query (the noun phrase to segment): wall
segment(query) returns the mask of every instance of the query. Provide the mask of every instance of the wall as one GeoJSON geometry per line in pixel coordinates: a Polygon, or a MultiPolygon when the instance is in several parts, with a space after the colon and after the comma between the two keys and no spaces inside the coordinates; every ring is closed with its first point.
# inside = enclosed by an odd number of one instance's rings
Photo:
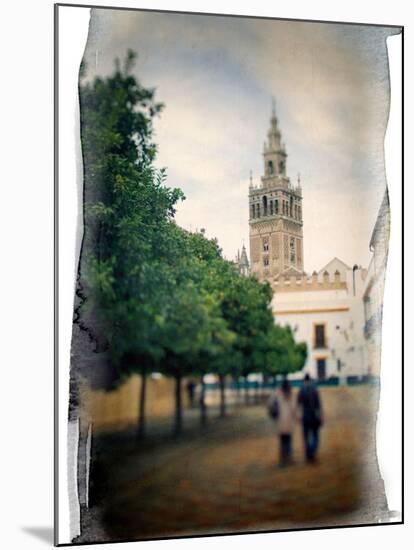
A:
{"type": "MultiPolygon", "coordinates": [[[[86,383],[81,389],[82,418],[92,421],[94,425],[94,431],[113,430],[120,430],[136,425],[138,416],[138,404],[141,380],[138,374],[130,377],[127,381],[115,390],[107,392],[103,390],[91,390],[86,383]]],[[[149,421],[172,416],[174,409],[174,380],[165,377],[157,378],[149,377],[147,381],[146,396],[146,416],[149,421]]],[[[183,382],[183,402],[186,406],[185,382],[183,382]]]]}
{"type": "MultiPolygon", "coordinates": [[[[366,344],[363,335],[364,320],[362,296],[366,271],[362,269],[353,270],[348,268],[342,277],[331,273],[324,276],[322,271],[312,277],[279,279],[273,286],[274,292],[272,307],[275,321],[283,326],[288,325],[293,329],[295,341],[305,341],[308,346],[308,358],[304,368],[313,377],[317,377],[317,367],[316,363],[318,358],[326,360],[326,377],[337,376],[344,378],[348,376],[362,376],[368,373],[366,344]],[[326,348],[316,349],[314,345],[315,324],[325,325],[326,348]],[[340,369],[338,369],[338,360],[340,360],[340,369]]],[[[304,373],[298,373],[296,377],[301,377],[304,373]]]]}

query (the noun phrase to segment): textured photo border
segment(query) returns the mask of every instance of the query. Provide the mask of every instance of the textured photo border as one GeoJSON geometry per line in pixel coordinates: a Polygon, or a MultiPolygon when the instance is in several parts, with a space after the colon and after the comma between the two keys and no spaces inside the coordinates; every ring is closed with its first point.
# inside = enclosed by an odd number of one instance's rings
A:
{"type": "MultiPolygon", "coordinates": [[[[265,16],[182,11],[114,6],[60,3],[54,5],[54,66],[55,70],[54,79],[54,175],[54,295],[55,302],[54,315],[54,385],[55,391],[54,430],[55,440],[54,469],[55,483],[54,487],[55,501],[55,546],[72,546],[72,543],[59,543],[59,508],[58,504],[59,500],[59,425],[66,421],[59,416],[59,283],[59,211],[59,119],[58,115],[59,107],[59,11],[59,7],[92,8],[115,10],[191,14],[226,17],[235,17],[255,19],[267,19],[283,21],[291,21],[349,25],[382,26],[401,28],[401,75],[402,80],[401,101],[401,113],[402,117],[401,132],[402,145],[401,150],[401,161],[402,165],[401,180],[401,229],[402,233],[401,246],[402,250],[401,265],[402,334],[401,332],[402,358],[401,420],[402,435],[401,462],[402,473],[401,486],[401,520],[384,523],[359,524],[322,527],[300,527],[291,529],[237,532],[231,532],[223,534],[210,534],[193,536],[189,535],[172,537],[162,537],[147,539],[134,539],[128,542],[150,541],[238,535],[274,533],[323,530],[404,524],[404,353],[404,209],[404,71],[404,25],[397,25],[379,24],[356,22],[282,18],[265,16]]],[[[90,542],[80,544],[113,544],[118,542],[113,540],[98,543],[90,542]]]]}

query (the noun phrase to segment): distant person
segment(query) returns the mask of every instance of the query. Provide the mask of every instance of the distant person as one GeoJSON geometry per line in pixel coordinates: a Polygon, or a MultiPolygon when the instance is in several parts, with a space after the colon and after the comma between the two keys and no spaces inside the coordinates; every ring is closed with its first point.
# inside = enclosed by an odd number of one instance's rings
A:
{"type": "Polygon", "coordinates": [[[187,390],[190,408],[194,406],[195,389],[196,385],[192,379],[189,379],[187,383],[187,390]]]}
{"type": "Polygon", "coordinates": [[[298,405],[301,409],[301,413],[306,459],[309,462],[314,462],[316,457],[319,441],[319,430],[323,422],[322,411],[322,406],[318,390],[307,373],[304,378],[304,384],[298,394],[298,405]]]}
{"type": "Polygon", "coordinates": [[[295,402],[293,398],[290,384],[288,380],[284,379],[282,383],[281,388],[276,390],[269,400],[268,407],[269,413],[272,418],[277,421],[277,430],[279,438],[280,457],[279,466],[284,467],[292,462],[292,436],[297,418],[295,402]]]}

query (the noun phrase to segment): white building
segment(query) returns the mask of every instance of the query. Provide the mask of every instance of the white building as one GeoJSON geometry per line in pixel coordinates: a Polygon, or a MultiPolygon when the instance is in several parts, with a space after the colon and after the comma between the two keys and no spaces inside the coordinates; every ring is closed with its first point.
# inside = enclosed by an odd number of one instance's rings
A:
{"type": "Polygon", "coordinates": [[[292,184],[286,172],[286,148],[282,141],[276,114],[273,110],[263,154],[264,160],[264,174],[259,185],[255,187],[251,181],[249,191],[250,261],[251,273],[271,284],[274,293],[272,304],[275,322],[292,327],[296,341],[306,341],[308,348],[308,358],[304,370],[317,379],[322,380],[337,377],[344,380],[348,377],[360,377],[368,374],[366,343],[364,336],[364,316],[363,295],[366,285],[367,271],[359,266],[350,267],[336,257],[318,272],[308,276],[303,267],[302,192],[299,179],[297,185],[292,184]]]}
{"type": "Polygon", "coordinates": [[[390,213],[388,193],[386,192],[383,199],[373,231],[369,246],[373,254],[368,270],[363,297],[365,321],[364,330],[364,334],[367,346],[367,353],[368,371],[371,377],[379,377],[380,373],[381,347],[381,335],[382,313],[384,289],[386,266],[388,254],[388,247],[390,231],[390,213]]]}
{"type": "Polygon", "coordinates": [[[272,305],[275,321],[283,326],[289,325],[292,329],[296,341],[306,341],[308,348],[308,357],[304,370],[313,377],[322,380],[334,377],[343,378],[367,375],[366,347],[363,335],[364,317],[362,298],[366,275],[366,270],[356,266],[352,269],[336,257],[317,273],[299,276],[287,273],[281,274],[272,284],[274,292],[272,305]]]}

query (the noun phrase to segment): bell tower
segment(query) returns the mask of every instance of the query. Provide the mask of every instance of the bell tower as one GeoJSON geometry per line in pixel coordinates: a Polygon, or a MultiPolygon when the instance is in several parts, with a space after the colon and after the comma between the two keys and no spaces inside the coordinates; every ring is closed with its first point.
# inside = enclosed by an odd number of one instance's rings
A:
{"type": "Polygon", "coordinates": [[[249,189],[250,262],[251,271],[261,280],[270,280],[285,272],[303,274],[302,190],[299,175],[297,185],[293,185],[286,175],[286,166],[287,154],[281,138],[274,101],[270,121],[270,126],[263,149],[264,173],[258,186],[254,186],[251,178],[249,189]]]}

